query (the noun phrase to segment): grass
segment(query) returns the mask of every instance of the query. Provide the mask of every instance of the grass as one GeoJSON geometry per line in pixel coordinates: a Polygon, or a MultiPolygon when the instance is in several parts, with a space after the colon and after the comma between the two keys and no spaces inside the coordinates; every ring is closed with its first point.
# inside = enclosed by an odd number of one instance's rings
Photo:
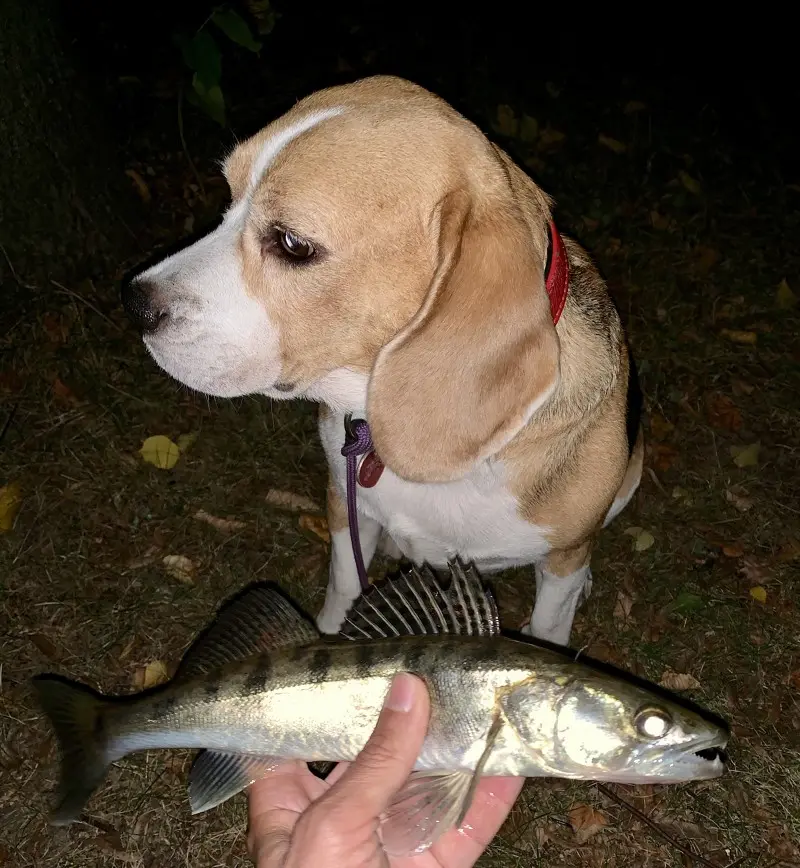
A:
{"type": "MultiPolygon", "coordinates": [[[[800,655],[798,559],[792,541],[800,538],[797,420],[800,403],[799,308],[782,310],[774,302],[778,282],[797,274],[797,196],[757,168],[744,173],[740,154],[703,143],[693,129],[659,129],[657,106],[648,126],[609,103],[575,124],[564,97],[539,118],[567,134],[557,146],[504,141],[559,201],[558,223],[593,250],[620,306],[641,371],[648,412],[648,459],[643,485],[633,504],[602,536],[594,561],[595,591],[576,621],[573,644],[656,681],[669,669],[698,679],[693,696],[733,722],[732,772],[717,782],[671,787],[612,788],[683,846],[720,866],[740,864],[749,868],[800,864],[800,655]],[[633,552],[628,526],[647,528],[656,541],[647,551],[633,552]],[[757,464],[738,468],[730,450],[760,442],[757,464]],[[597,129],[627,144],[623,155],[596,144],[597,129]],[[730,339],[735,330],[756,334],[753,345],[730,339]],[[754,600],[751,587],[765,588],[765,603],[754,600]]],[[[311,612],[321,604],[327,553],[323,541],[298,527],[298,514],[267,503],[269,488],[291,491],[324,502],[325,469],[311,406],[246,399],[234,402],[207,400],[175,385],[152,365],[116,304],[115,273],[105,280],[31,295],[22,316],[2,340],[0,429],[12,407],[16,408],[3,442],[2,483],[17,481],[24,497],[13,531],[0,536],[0,769],[0,863],[41,868],[129,865],[245,865],[243,798],[194,819],[188,815],[185,794],[187,753],[134,756],[117,764],[80,823],[65,830],[46,827],[46,814],[54,778],[54,745],[33,703],[27,680],[37,672],[57,670],[111,691],[128,691],[147,662],[164,660],[170,668],[223,600],[256,578],[277,580],[311,612]],[[147,435],[199,435],[172,472],[143,464],[137,451],[147,435]],[[182,584],[163,570],[162,557],[183,554],[197,565],[194,584],[182,584]],[[247,523],[228,535],[192,517],[198,509],[247,523]]],[[[694,860],[589,783],[531,781],[482,866],[683,866],[694,860]],[[606,827],[582,842],[569,825],[569,808],[586,803],[604,813],[606,827]]],[[[180,236],[185,219],[201,207],[180,196],[194,180],[179,154],[157,156],[142,145],[137,161],[158,160],[159,189],[178,191],[151,215],[151,243],[180,236]]],[[[516,570],[495,579],[503,620],[514,626],[528,613],[534,592],[529,570],[516,570]]]]}

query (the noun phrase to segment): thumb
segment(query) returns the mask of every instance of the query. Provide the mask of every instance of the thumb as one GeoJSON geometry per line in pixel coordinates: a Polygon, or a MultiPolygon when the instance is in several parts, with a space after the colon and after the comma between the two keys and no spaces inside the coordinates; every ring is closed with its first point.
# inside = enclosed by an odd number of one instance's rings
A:
{"type": "Polygon", "coordinates": [[[428,693],[422,680],[408,673],[399,673],[393,680],[374,731],[362,751],[324,798],[331,808],[334,803],[347,809],[343,812],[355,825],[377,817],[386,809],[408,778],[421,749],[427,730],[430,706],[428,693]]]}

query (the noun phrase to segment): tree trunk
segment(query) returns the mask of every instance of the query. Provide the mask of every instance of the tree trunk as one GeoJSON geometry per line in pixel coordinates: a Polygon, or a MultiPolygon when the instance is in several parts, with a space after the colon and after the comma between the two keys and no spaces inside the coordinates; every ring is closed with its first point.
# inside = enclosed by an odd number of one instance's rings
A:
{"type": "Polygon", "coordinates": [[[57,6],[52,0],[0,0],[0,229],[0,275],[5,286],[4,301],[9,303],[9,285],[16,272],[16,283],[33,282],[45,289],[47,276],[65,277],[86,271],[90,261],[98,255],[111,253],[120,259],[131,241],[120,208],[127,210],[125,176],[116,163],[114,151],[105,136],[98,112],[87,97],[69,55],[68,39],[62,30],[57,6]]]}

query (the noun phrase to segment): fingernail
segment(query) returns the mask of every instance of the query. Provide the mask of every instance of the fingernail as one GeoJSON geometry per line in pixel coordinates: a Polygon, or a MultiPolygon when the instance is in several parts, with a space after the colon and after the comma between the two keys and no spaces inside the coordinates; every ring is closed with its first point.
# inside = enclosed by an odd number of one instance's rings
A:
{"type": "Polygon", "coordinates": [[[416,686],[414,682],[414,676],[407,673],[399,673],[394,678],[384,703],[384,708],[404,713],[409,712],[413,705],[416,686]]]}

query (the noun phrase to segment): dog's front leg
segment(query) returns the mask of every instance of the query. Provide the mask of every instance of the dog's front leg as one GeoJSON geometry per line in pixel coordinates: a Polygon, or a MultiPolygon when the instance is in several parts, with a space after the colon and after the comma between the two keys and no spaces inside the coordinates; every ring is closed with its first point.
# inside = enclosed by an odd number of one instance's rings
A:
{"type": "Polygon", "coordinates": [[[536,563],[536,599],[529,626],[522,631],[539,639],[564,646],[568,644],[575,613],[579,604],[589,596],[592,582],[590,564],[591,542],[586,542],[576,548],[550,552],[541,563],[536,563]]]}
{"type": "MultiPolygon", "coordinates": [[[[321,633],[334,634],[338,632],[352,603],[360,595],[361,587],[351,542],[346,506],[334,483],[328,485],[327,503],[328,521],[331,538],[331,557],[329,571],[329,578],[324,606],[317,618],[317,625],[321,633]]],[[[379,522],[358,512],[358,525],[361,549],[365,568],[368,568],[377,548],[382,528],[379,522]]]]}

